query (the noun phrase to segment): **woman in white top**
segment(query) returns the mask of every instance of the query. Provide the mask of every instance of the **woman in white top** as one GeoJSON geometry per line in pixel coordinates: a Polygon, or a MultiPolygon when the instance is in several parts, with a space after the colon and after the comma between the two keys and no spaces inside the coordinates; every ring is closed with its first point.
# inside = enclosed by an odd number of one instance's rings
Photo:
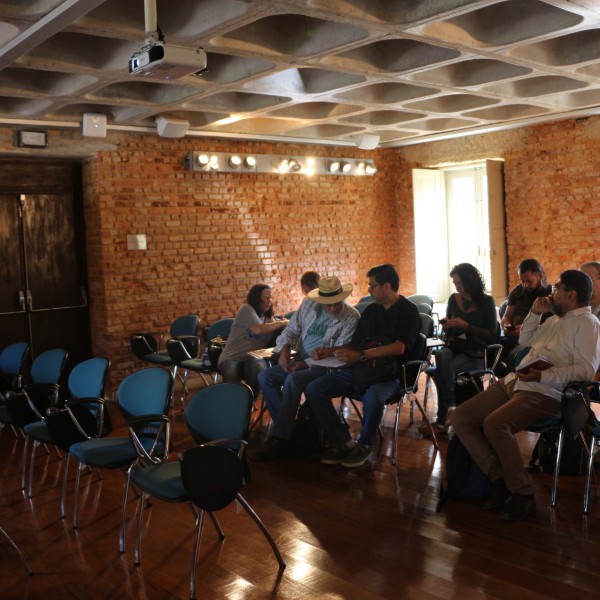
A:
{"type": "Polygon", "coordinates": [[[264,284],[256,284],[250,290],[246,298],[246,303],[238,310],[225,346],[218,363],[218,371],[223,377],[224,382],[244,381],[253,389],[255,400],[258,395],[260,388],[258,381],[258,373],[268,367],[264,359],[253,356],[250,352],[268,347],[273,338],[273,334],[287,325],[288,320],[274,320],[271,297],[271,288],[264,284]]]}

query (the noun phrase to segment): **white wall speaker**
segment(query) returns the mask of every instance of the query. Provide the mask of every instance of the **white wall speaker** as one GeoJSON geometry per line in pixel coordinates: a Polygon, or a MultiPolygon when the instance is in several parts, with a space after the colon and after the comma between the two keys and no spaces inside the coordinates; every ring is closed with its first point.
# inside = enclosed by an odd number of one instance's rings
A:
{"type": "Polygon", "coordinates": [[[82,130],[83,136],[92,137],[106,137],[107,131],[107,118],[105,114],[83,113],[82,130]]]}
{"type": "Polygon", "coordinates": [[[180,138],[185,136],[189,127],[189,122],[185,120],[171,118],[167,118],[159,115],[155,120],[159,136],[170,138],[180,138]]]}
{"type": "Polygon", "coordinates": [[[371,150],[376,148],[380,140],[380,136],[375,135],[371,134],[363,134],[358,136],[357,137],[356,142],[356,146],[361,149],[371,150]]]}

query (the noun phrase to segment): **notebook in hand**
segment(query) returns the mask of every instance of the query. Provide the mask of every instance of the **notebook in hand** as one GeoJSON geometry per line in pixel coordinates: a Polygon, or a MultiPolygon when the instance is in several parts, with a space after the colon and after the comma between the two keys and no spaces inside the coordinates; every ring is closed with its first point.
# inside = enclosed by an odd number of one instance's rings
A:
{"type": "Polygon", "coordinates": [[[549,359],[541,355],[539,356],[520,364],[516,369],[517,371],[525,374],[529,373],[532,369],[536,369],[542,371],[547,369],[553,366],[553,363],[549,359]]]}

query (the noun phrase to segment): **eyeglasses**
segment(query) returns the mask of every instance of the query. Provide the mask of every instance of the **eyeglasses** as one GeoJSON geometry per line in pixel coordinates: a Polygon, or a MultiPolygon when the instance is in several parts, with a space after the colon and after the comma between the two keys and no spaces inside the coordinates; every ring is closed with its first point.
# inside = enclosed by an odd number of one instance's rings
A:
{"type": "Polygon", "coordinates": [[[572,291],[574,290],[570,290],[563,284],[558,283],[552,286],[552,293],[556,293],[558,291],[572,291]]]}
{"type": "Polygon", "coordinates": [[[368,287],[369,290],[372,290],[379,286],[383,285],[382,284],[376,283],[373,284],[369,283],[367,287],[368,287]]]}

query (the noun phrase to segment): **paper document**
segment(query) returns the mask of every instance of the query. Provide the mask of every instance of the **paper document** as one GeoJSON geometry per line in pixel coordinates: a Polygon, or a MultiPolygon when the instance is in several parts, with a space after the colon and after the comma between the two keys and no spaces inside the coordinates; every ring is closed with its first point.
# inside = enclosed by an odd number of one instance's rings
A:
{"type": "Polygon", "coordinates": [[[250,355],[256,358],[259,358],[268,359],[272,357],[274,351],[274,347],[269,348],[261,349],[260,349],[249,352],[250,355]]]}
{"type": "Polygon", "coordinates": [[[320,359],[313,359],[309,357],[303,360],[310,366],[317,366],[329,368],[338,368],[350,366],[346,363],[344,363],[335,357],[331,357],[320,359]]]}

